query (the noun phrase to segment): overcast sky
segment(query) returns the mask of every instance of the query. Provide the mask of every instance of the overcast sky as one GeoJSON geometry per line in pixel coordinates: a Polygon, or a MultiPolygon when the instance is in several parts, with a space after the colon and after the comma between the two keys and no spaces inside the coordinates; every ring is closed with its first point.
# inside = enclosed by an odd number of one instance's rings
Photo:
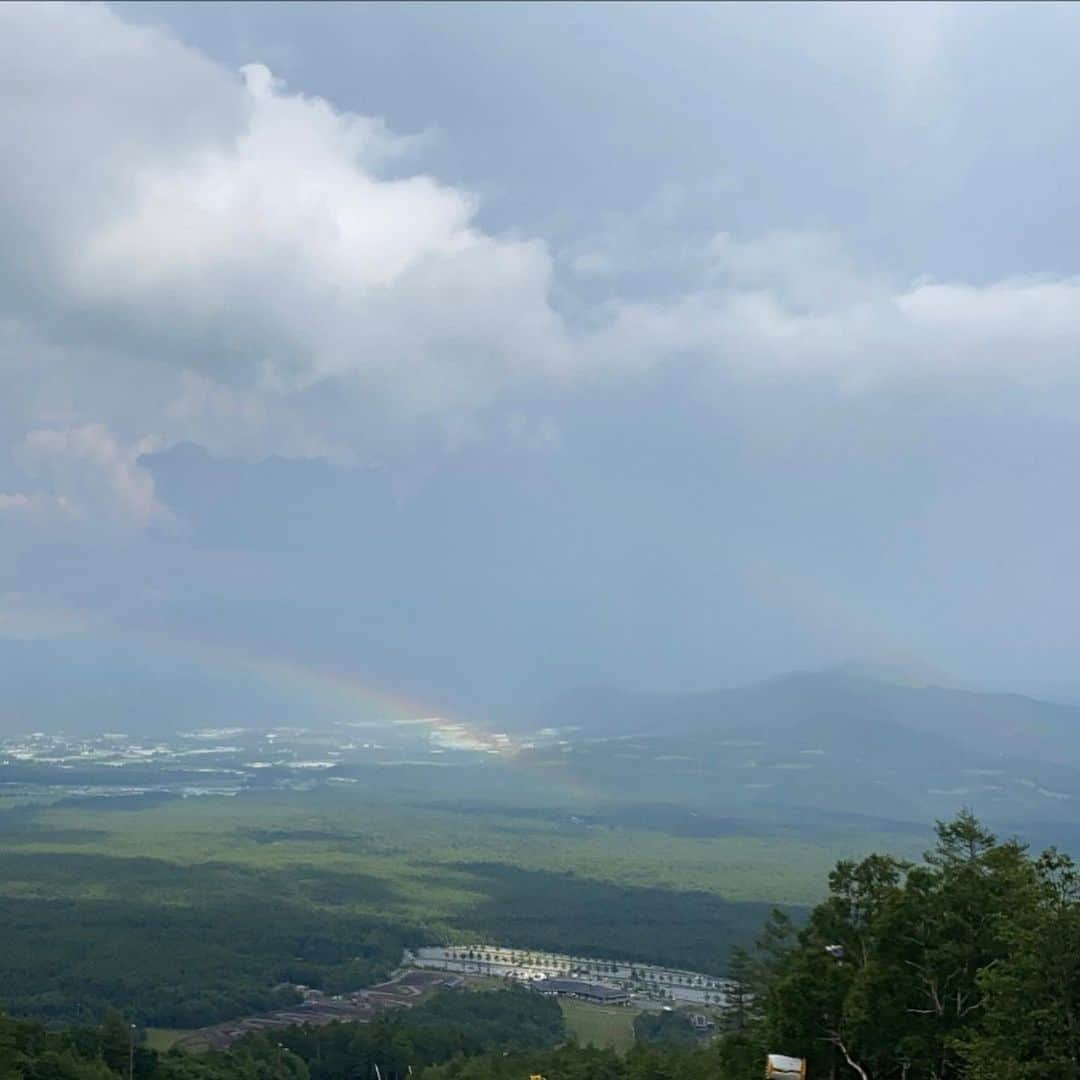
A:
{"type": "Polygon", "coordinates": [[[1079,692],[1074,641],[1080,598],[1080,214],[1080,7],[1072,5],[242,5],[0,6],[0,531],[0,634],[9,639],[138,640],[139,634],[203,638],[333,666],[432,700],[487,702],[543,696],[582,683],[693,690],[856,657],[930,665],[960,682],[1057,694],[1079,692]]]}

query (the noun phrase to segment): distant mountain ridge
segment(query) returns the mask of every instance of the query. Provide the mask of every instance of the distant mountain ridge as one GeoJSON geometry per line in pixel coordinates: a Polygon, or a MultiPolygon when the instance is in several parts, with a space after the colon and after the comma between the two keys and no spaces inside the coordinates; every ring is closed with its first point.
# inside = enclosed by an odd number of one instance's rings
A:
{"type": "Polygon", "coordinates": [[[823,671],[794,673],[745,687],[690,695],[636,694],[595,688],[568,695],[546,712],[548,726],[562,729],[564,744],[535,751],[551,767],[562,767],[613,790],[643,784],[653,797],[685,800],[716,812],[731,812],[753,805],[875,815],[903,820],[929,820],[970,804],[992,820],[1080,822],[1080,709],[1013,694],[985,693],[916,683],[887,681],[836,668],[823,671]]]}
{"type": "MultiPolygon", "coordinates": [[[[987,693],[936,684],[924,672],[848,665],[827,670],[792,673],[747,686],[693,694],[644,694],[604,688],[577,690],[541,707],[487,717],[491,729],[513,731],[512,744],[526,749],[499,764],[540,768],[606,801],[666,804],[719,817],[845,814],[923,824],[967,805],[991,822],[1080,827],[1080,708],[1015,694],[987,693]]],[[[133,652],[126,644],[77,639],[0,642],[0,734],[38,730],[172,732],[195,726],[265,728],[280,725],[327,729],[357,717],[353,699],[278,693],[274,685],[207,668],[196,659],[133,652]]]]}
{"type": "Polygon", "coordinates": [[[982,751],[1015,754],[1080,767],[1080,706],[1047,702],[1020,694],[974,691],[865,673],[861,665],[846,665],[816,671],[794,672],[742,687],[695,693],[640,693],[597,687],[577,689],[529,716],[530,724],[574,729],[585,736],[638,734],[665,735],[726,731],[757,724],[807,726],[817,719],[847,717],[852,724],[887,721],[919,731],[948,736],[982,751]]]}

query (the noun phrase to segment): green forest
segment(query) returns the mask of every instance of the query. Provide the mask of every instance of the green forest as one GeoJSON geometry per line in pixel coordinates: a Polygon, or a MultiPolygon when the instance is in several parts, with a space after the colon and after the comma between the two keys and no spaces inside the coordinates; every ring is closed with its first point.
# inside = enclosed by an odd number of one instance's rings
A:
{"type": "MultiPolygon", "coordinates": [[[[534,835],[497,804],[488,815],[409,805],[406,792],[390,807],[383,794],[323,791],[255,794],[228,799],[90,801],[85,805],[35,803],[0,811],[0,924],[8,929],[0,956],[0,994],[10,1013],[56,1024],[75,1024],[115,1007],[141,1026],[188,1029],[293,1003],[295,982],[337,994],[381,981],[399,961],[404,947],[475,939],[603,957],[623,957],[722,974],[732,946],[750,944],[771,907],[763,887],[758,901],[732,900],[717,885],[729,864],[761,863],[760,851],[741,848],[743,837],[683,840],[688,848],[651,844],[649,831],[544,824],[534,835]]],[[[828,867],[822,848],[813,865],[828,867]]]]}
{"type": "Polygon", "coordinates": [[[0,1076],[8,1080],[102,1080],[130,1069],[142,1080],[216,1080],[227,1077],[329,1080],[416,1075],[433,1080],[520,1080],[537,1073],[549,1080],[707,1080],[757,1080],[768,1051],[807,1058],[811,1078],[847,1080],[1080,1080],[1080,874],[1070,858],[1052,849],[1036,856],[1017,840],[999,840],[967,812],[937,827],[937,843],[919,863],[880,853],[838,863],[828,878],[828,894],[801,926],[777,909],[763,926],[753,948],[734,948],[728,968],[735,987],[723,1030],[707,1044],[688,1038],[684,1022],[652,1019],[637,1023],[639,1043],[624,1056],[568,1042],[558,1004],[528,991],[442,992],[410,1011],[389,1014],[368,1025],[343,1024],[250,1036],[223,1053],[158,1053],[133,1043],[127,1018],[111,1011],[100,1026],[48,1030],[36,1020],[0,1020],[0,1076]]]}
{"type": "MultiPolygon", "coordinates": [[[[403,948],[431,936],[419,928],[347,908],[291,902],[273,874],[245,872],[234,867],[208,866],[188,869],[158,860],[41,854],[4,855],[5,873],[30,879],[46,896],[0,896],[0,921],[6,929],[0,976],[6,1006],[12,1013],[54,1021],[71,1021],[115,1007],[139,1024],[175,1028],[201,1027],[229,1017],[281,1007],[299,1000],[295,990],[280,983],[315,984],[335,993],[377,983],[399,963],[403,948]],[[82,895],[64,897],[65,886],[78,880],[82,895]]],[[[309,869],[307,878],[317,887],[320,875],[309,869]]]]}
{"type": "Polygon", "coordinates": [[[373,903],[389,890],[364,878],[305,867],[277,871],[205,864],[187,867],[156,860],[29,853],[4,856],[4,869],[11,879],[30,882],[40,895],[0,895],[0,923],[8,929],[0,966],[4,1000],[11,1014],[71,1023],[114,1006],[142,1026],[193,1028],[294,1003],[297,991],[280,984],[305,984],[335,994],[371,985],[390,974],[406,947],[443,941],[456,933],[535,948],[566,948],[581,955],[620,956],[722,973],[732,944],[750,941],[769,910],[764,904],[732,904],[709,894],[626,887],[597,880],[497,866],[470,867],[469,877],[485,890],[483,899],[452,922],[440,918],[434,901],[424,921],[397,914],[389,900],[383,912],[359,908],[358,899],[373,903]],[[70,885],[78,895],[63,896],[70,885]]]}

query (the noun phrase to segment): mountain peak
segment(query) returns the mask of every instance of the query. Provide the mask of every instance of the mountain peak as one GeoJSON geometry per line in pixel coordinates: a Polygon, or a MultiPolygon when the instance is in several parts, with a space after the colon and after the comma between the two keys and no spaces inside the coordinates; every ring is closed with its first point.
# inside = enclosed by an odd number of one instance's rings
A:
{"type": "Polygon", "coordinates": [[[855,679],[911,687],[924,687],[931,686],[949,688],[956,687],[956,680],[946,672],[927,663],[913,658],[889,658],[867,659],[850,659],[831,667],[822,669],[821,674],[842,676],[855,679]]]}

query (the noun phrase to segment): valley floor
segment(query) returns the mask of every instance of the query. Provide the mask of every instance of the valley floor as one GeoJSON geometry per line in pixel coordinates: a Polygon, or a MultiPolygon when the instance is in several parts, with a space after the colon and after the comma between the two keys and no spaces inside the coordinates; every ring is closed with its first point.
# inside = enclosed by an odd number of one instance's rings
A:
{"type": "MultiPolygon", "coordinates": [[[[388,978],[406,948],[485,941],[602,961],[609,956],[716,979],[723,975],[731,946],[752,940],[774,903],[792,911],[819,898],[826,872],[837,859],[877,848],[913,854],[921,840],[841,824],[830,828],[692,818],[667,806],[602,802],[586,791],[564,791],[544,779],[480,765],[438,768],[382,766],[338,784],[315,780],[183,797],[164,791],[132,792],[125,768],[94,767],[104,789],[73,784],[67,765],[34,761],[36,782],[0,786],[0,925],[8,931],[0,965],[0,984],[8,1011],[60,1024],[116,1006],[142,1025],[186,1031],[297,1006],[295,983],[318,987],[330,995],[346,994],[388,978]]],[[[136,765],[147,783],[157,775],[150,765],[136,765]]]]}

